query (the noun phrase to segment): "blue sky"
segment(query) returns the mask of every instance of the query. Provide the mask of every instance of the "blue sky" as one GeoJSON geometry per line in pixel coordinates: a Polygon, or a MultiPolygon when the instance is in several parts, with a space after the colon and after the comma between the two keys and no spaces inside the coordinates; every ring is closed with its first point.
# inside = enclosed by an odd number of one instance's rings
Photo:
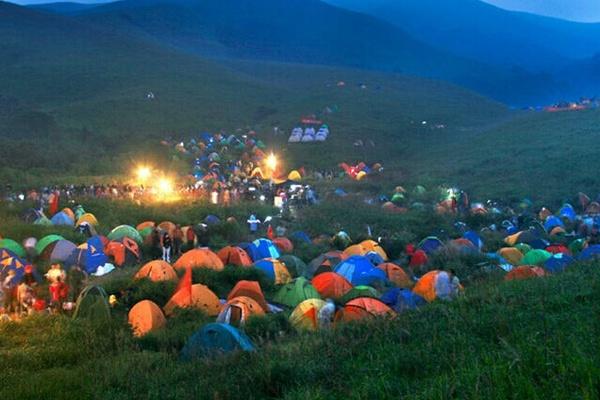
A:
{"type": "Polygon", "coordinates": [[[538,14],[579,21],[586,22],[600,22],[600,0],[483,0],[489,3],[507,9],[530,12],[538,14]]]}

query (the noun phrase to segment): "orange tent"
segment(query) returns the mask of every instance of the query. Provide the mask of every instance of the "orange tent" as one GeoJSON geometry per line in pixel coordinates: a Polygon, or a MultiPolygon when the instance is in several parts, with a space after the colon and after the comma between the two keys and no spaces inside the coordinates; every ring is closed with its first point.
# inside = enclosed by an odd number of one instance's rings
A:
{"type": "Polygon", "coordinates": [[[403,269],[399,266],[392,263],[383,263],[375,267],[385,272],[388,279],[397,286],[403,288],[409,288],[413,286],[413,282],[403,269]]]}
{"type": "Polygon", "coordinates": [[[137,231],[141,231],[147,228],[153,228],[155,225],[156,224],[152,221],[146,221],[137,225],[136,228],[137,231]]]}
{"type": "Polygon", "coordinates": [[[221,249],[217,254],[217,255],[224,265],[231,265],[247,267],[252,266],[253,262],[247,253],[242,249],[238,247],[228,246],[221,249]]]}
{"type": "Polygon", "coordinates": [[[288,238],[284,237],[277,237],[272,240],[272,242],[281,252],[285,252],[289,253],[293,251],[294,247],[292,243],[288,238]]]}
{"type": "Polygon", "coordinates": [[[324,272],[314,277],[311,283],[319,293],[323,299],[331,298],[335,299],[343,296],[353,288],[350,282],[340,275],[334,272],[324,272]]]}
{"type": "Polygon", "coordinates": [[[220,258],[208,248],[202,248],[198,249],[194,249],[186,252],[175,262],[173,266],[176,270],[180,269],[184,269],[188,267],[195,268],[206,268],[219,271],[224,269],[224,265],[220,258]]]}
{"type": "Polygon", "coordinates": [[[126,264],[132,264],[137,263],[140,259],[140,252],[138,244],[132,239],[128,237],[125,237],[118,241],[114,241],[110,242],[106,245],[104,250],[106,255],[112,257],[115,265],[120,267],[126,264]]]}
{"type": "Polygon", "coordinates": [[[523,257],[523,254],[516,248],[510,247],[506,247],[499,250],[498,251],[498,255],[502,257],[511,264],[517,266],[515,265],[519,265],[523,257]]]}
{"type": "Polygon", "coordinates": [[[176,226],[173,222],[167,221],[162,221],[158,226],[159,229],[165,232],[168,232],[172,237],[176,227],[176,226]]]}
{"type": "Polygon", "coordinates": [[[249,281],[243,280],[238,282],[230,292],[226,300],[231,300],[237,297],[246,297],[250,298],[254,300],[262,307],[265,312],[269,310],[269,308],[259,283],[255,281],[249,281]]]}
{"type": "Polygon", "coordinates": [[[426,301],[431,302],[436,299],[436,294],[435,287],[437,276],[439,271],[435,270],[427,273],[420,278],[415,285],[412,292],[424,298],[426,301]]]}
{"type": "Polygon", "coordinates": [[[506,281],[517,280],[523,280],[531,278],[542,277],[546,275],[546,273],[544,269],[540,267],[534,266],[519,266],[514,268],[504,276],[506,281]]]}
{"type": "Polygon", "coordinates": [[[297,329],[302,330],[316,330],[318,327],[318,313],[326,304],[326,302],[320,299],[307,299],[296,306],[289,318],[290,323],[297,329]]]}
{"type": "Polygon", "coordinates": [[[223,307],[217,318],[217,322],[238,326],[244,324],[250,316],[257,315],[264,315],[265,313],[262,307],[254,300],[248,297],[240,296],[241,297],[236,297],[228,301],[223,307]]]}
{"type": "Polygon", "coordinates": [[[360,244],[355,244],[357,245],[352,245],[346,248],[342,253],[342,258],[345,259],[355,255],[365,255],[368,251],[360,244]]]}
{"type": "Polygon", "coordinates": [[[75,217],[73,211],[69,208],[68,207],[63,209],[62,208],[62,212],[69,216],[72,220],[75,220],[75,217]]]}
{"type": "Polygon", "coordinates": [[[155,282],[162,281],[177,280],[177,275],[174,269],[166,262],[162,260],[155,260],[145,264],[139,271],[135,274],[134,279],[140,279],[147,278],[155,282]]]}
{"type": "Polygon", "coordinates": [[[175,308],[196,308],[201,310],[210,316],[214,316],[218,315],[221,309],[221,305],[219,299],[207,286],[200,284],[195,284],[191,286],[191,298],[185,290],[177,291],[171,298],[163,308],[167,316],[172,314],[175,308]]]}
{"type": "Polygon", "coordinates": [[[360,246],[368,252],[372,252],[371,251],[375,252],[380,255],[383,259],[384,260],[388,260],[388,257],[385,251],[380,245],[380,244],[373,240],[364,240],[364,241],[360,243],[360,246]]]}
{"type": "Polygon", "coordinates": [[[365,297],[359,297],[348,302],[341,310],[336,313],[335,322],[345,321],[344,322],[359,320],[376,317],[388,317],[392,318],[396,315],[394,311],[384,303],[377,299],[365,297]]]}
{"type": "Polygon", "coordinates": [[[164,327],[166,324],[166,320],[159,306],[149,300],[142,300],[133,306],[129,312],[128,316],[128,320],[133,330],[134,336],[139,337],[143,336],[148,333],[164,327]]]}

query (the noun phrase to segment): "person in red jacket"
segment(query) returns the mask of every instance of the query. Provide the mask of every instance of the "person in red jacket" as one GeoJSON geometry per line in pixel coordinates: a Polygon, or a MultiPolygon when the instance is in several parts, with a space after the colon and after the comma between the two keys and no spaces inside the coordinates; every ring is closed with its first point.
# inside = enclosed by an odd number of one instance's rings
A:
{"type": "Polygon", "coordinates": [[[406,247],[406,252],[409,258],[409,262],[408,264],[411,269],[413,273],[421,269],[425,265],[427,264],[428,260],[427,254],[421,249],[416,249],[413,244],[408,244],[406,247]]]}
{"type": "Polygon", "coordinates": [[[57,312],[61,310],[63,302],[67,300],[69,289],[68,284],[64,283],[61,277],[58,277],[50,286],[49,288],[51,300],[51,305],[53,309],[57,312]]]}

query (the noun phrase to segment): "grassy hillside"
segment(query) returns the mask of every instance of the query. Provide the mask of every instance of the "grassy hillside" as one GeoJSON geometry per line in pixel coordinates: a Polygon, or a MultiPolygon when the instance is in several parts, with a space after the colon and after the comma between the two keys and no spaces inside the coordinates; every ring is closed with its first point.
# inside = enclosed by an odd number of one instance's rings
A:
{"type": "MultiPolygon", "coordinates": [[[[178,362],[178,353],[186,338],[207,320],[199,313],[181,313],[171,319],[165,330],[140,340],[131,339],[122,315],[117,310],[114,326],[96,326],[63,318],[40,317],[28,319],[21,324],[0,324],[0,354],[3,360],[0,393],[4,398],[155,399],[196,398],[251,399],[284,398],[289,399],[430,398],[493,399],[519,398],[590,399],[597,395],[600,346],[597,333],[600,298],[598,266],[578,266],[569,272],[555,277],[512,283],[490,282],[467,288],[466,297],[452,304],[433,304],[418,311],[401,314],[396,321],[375,321],[338,326],[331,331],[317,334],[295,334],[282,318],[270,318],[268,323],[252,320],[245,329],[259,346],[258,352],[189,363],[178,362]]],[[[134,296],[156,296],[161,288],[146,285],[145,291],[134,296]]],[[[116,279],[126,283],[126,276],[116,279]]]]}

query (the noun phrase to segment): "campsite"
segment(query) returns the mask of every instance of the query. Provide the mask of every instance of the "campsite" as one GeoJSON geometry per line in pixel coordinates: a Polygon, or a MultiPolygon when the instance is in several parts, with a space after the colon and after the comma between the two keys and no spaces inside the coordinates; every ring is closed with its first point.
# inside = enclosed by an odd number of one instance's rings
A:
{"type": "Polygon", "coordinates": [[[600,179],[595,169],[600,132],[596,72],[600,18],[585,23],[532,9],[516,10],[497,0],[424,1],[281,0],[198,2],[183,0],[131,0],[77,3],[42,3],[20,0],[18,4],[0,1],[0,397],[4,399],[482,399],[594,399],[600,394],[600,179]]]}

